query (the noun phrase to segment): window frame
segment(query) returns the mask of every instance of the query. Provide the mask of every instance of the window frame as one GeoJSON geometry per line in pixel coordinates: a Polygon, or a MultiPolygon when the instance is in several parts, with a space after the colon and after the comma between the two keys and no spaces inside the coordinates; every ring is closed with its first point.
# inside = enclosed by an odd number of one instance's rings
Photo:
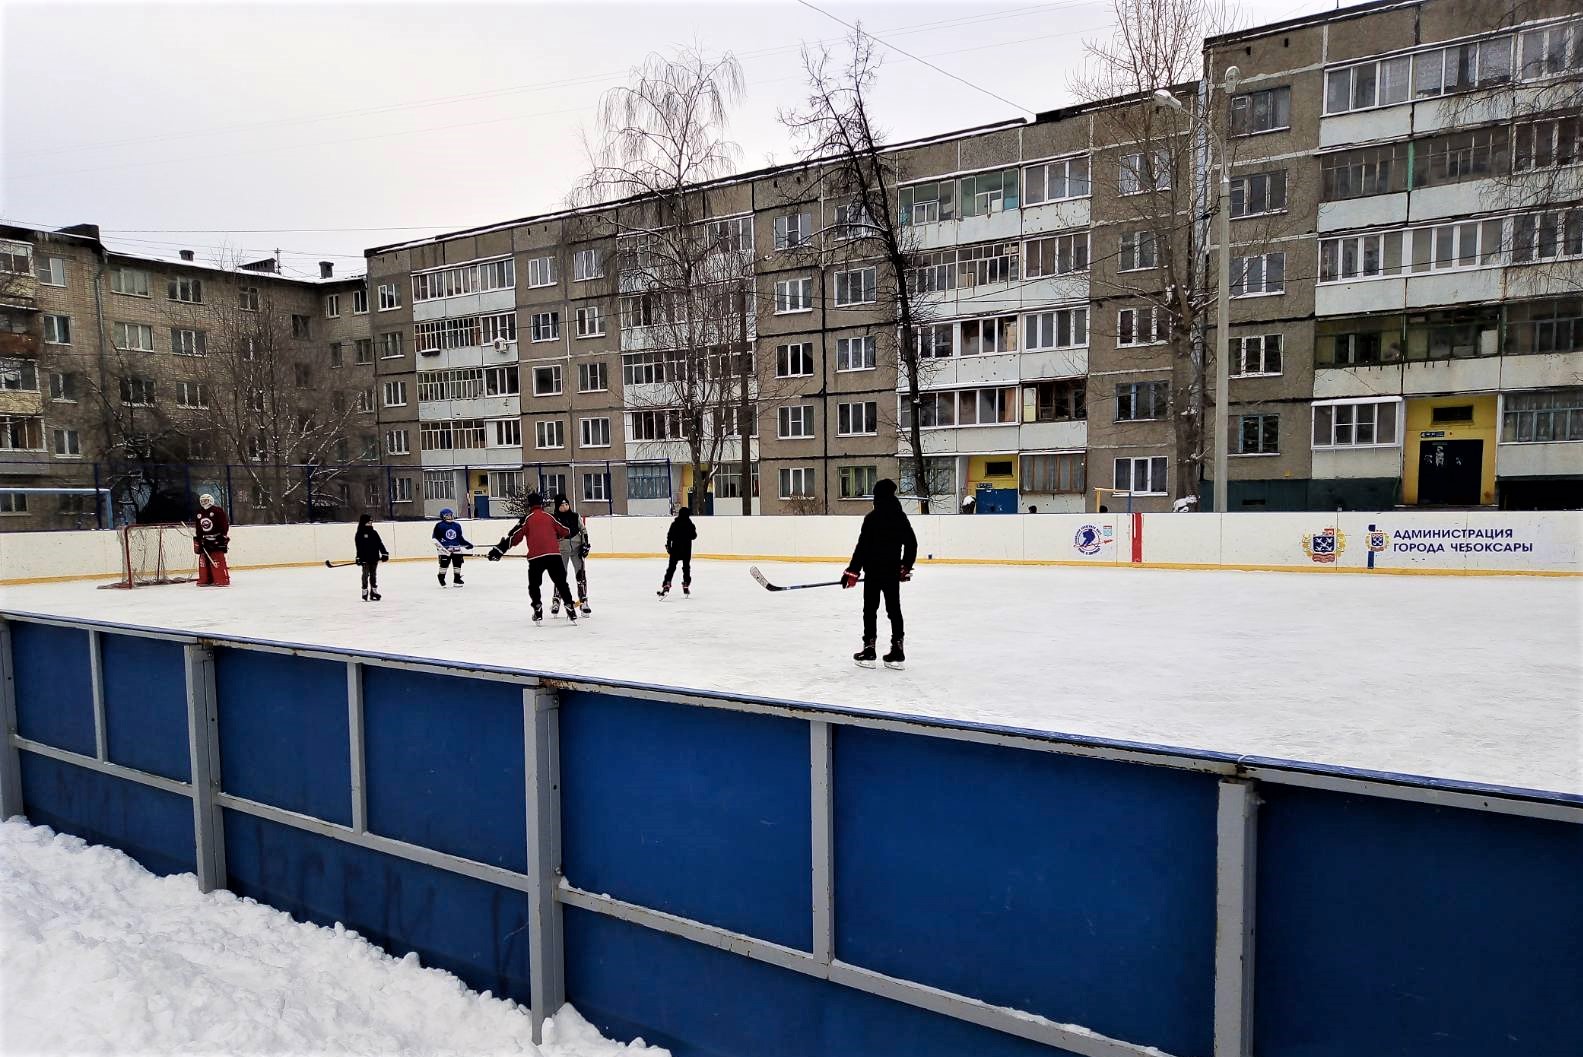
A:
{"type": "Polygon", "coordinates": [[[1170,496],[1169,458],[1165,456],[1125,456],[1113,458],[1113,480],[1114,495],[1121,498],[1136,497],[1170,496]],[[1147,490],[1139,491],[1135,487],[1137,480],[1137,466],[1139,462],[1147,464],[1147,490]],[[1124,462],[1128,464],[1128,484],[1126,489],[1120,488],[1120,478],[1114,472],[1124,462]]]}
{"type": "Polygon", "coordinates": [[[532,366],[533,376],[532,394],[535,398],[546,397],[555,397],[564,395],[564,374],[561,363],[553,364],[536,364],[532,366]],[[552,382],[553,388],[540,389],[541,372],[547,372],[547,376],[552,382]]]}
{"type": "Polygon", "coordinates": [[[579,419],[580,448],[608,448],[612,446],[612,437],[609,416],[587,416],[579,419]],[[598,424],[602,424],[602,441],[598,439],[598,424]],[[591,439],[591,433],[596,435],[591,439]]]}

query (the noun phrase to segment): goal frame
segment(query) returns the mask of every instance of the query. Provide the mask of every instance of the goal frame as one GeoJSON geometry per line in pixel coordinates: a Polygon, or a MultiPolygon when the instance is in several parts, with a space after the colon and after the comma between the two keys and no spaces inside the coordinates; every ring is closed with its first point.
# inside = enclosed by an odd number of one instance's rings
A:
{"type": "MultiPolygon", "coordinates": [[[[101,586],[108,588],[127,589],[132,588],[194,582],[197,578],[196,560],[192,563],[193,571],[192,575],[169,571],[173,563],[167,560],[169,541],[166,536],[179,537],[190,545],[194,530],[192,525],[181,522],[160,522],[156,523],[132,523],[117,527],[117,551],[122,565],[118,580],[101,586]],[[157,553],[154,559],[152,575],[145,573],[140,576],[133,560],[133,537],[150,532],[158,534],[157,553]]],[[[150,563],[145,561],[138,564],[146,569],[150,563]]],[[[187,563],[182,562],[179,568],[184,571],[187,563]]]]}

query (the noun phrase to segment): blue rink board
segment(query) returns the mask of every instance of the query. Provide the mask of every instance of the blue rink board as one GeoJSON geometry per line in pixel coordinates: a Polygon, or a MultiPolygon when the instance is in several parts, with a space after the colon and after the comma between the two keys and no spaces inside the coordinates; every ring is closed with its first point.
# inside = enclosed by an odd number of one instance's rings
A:
{"type": "Polygon", "coordinates": [[[122,850],[157,875],[194,872],[196,859],[191,801],[185,797],[24,751],[20,755],[23,798],[29,822],[122,850]]]}
{"type": "Polygon", "coordinates": [[[105,706],[107,757],[112,762],[179,781],[190,781],[191,763],[188,729],[184,646],[168,641],[103,633],[100,638],[105,706]]]}
{"type": "Polygon", "coordinates": [[[97,751],[94,723],[92,681],[88,631],[78,629],[14,621],[10,625],[15,688],[17,733],[22,737],[88,756],[95,756],[97,751]]]}

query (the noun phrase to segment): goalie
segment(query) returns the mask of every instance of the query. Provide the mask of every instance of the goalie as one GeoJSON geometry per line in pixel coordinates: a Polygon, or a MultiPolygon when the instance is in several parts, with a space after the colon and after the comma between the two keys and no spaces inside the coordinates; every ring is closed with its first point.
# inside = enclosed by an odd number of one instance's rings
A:
{"type": "Polygon", "coordinates": [[[216,504],[212,495],[205,493],[199,496],[199,510],[195,523],[194,552],[198,555],[197,586],[230,586],[227,561],[229,521],[226,512],[216,504]]]}

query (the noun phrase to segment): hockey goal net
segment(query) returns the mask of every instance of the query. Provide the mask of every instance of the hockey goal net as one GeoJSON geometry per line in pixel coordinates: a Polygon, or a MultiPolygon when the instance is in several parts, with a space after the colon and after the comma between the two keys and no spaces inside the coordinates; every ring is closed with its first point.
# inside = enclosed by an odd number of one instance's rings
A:
{"type": "Polygon", "coordinates": [[[179,523],[129,524],[116,530],[122,566],[120,579],[104,586],[115,588],[127,588],[186,582],[196,579],[198,559],[193,546],[194,533],[191,526],[179,523]]]}

